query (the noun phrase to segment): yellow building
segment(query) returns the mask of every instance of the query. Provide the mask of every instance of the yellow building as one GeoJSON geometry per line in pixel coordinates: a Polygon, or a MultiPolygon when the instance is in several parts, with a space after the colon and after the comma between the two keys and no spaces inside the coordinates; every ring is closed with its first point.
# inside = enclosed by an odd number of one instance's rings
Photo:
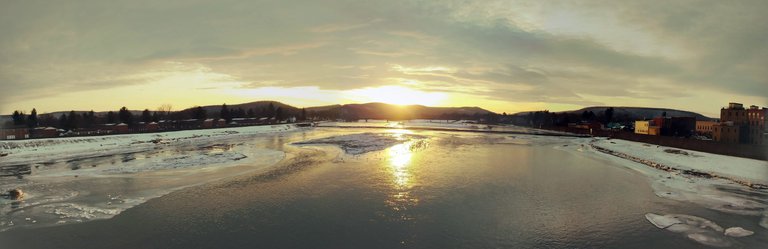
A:
{"type": "Polygon", "coordinates": [[[700,135],[711,135],[713,132],[713,126],[717,124],[717,122],[711,121],[696,121],[696,133],[700,135]]]}
{"type": "Polygon", "coordinates": [[[638,134],[649,134],[649,130],[651,122],[652,121],[635,121],[635,133],[638,134]]]}

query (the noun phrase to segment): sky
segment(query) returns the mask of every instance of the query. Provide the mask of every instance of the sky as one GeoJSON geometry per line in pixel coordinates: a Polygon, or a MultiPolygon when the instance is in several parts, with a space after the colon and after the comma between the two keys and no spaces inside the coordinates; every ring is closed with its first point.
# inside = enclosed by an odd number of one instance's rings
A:
{"type": "Polygon", "coordinates": [[[275,100],[300,107],[335,104],[371,102],[441,106],[479,106],[499,113],[541,110],[561,111],[596,105],[662,107],[690,110],[714,117],[729,101],[768,106],[768,5],[768,0],[709,1],[663,0],[632,1],[603,0],[585,1],[533,1],[394,0],[378,1],[354,0],[264,1],[260,0],[70,1],[0,0],[0,113],[37,108],[38,112],[77,110],[153,109],[168,103],[176,110],[199,105],[233,104],[261,100],[275,100]]]}

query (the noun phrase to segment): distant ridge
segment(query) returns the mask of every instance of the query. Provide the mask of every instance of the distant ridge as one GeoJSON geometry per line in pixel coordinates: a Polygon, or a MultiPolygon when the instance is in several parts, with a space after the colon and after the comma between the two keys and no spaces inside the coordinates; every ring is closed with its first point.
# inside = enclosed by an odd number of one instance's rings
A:
{"type": "MultiPolygon", "coordinates": [[[[450,117],[481,115],[493,113],[480,107],[431,107],[420,105],[405,105],[405,106],[382,103],[364,103],[362,104],[356,104],[332,105],[309,107],[305,108],[308,114],[315,113],[331,113],[340,118],[381,119],[399,120],[406,119],[434,119],[450,117]]],[[[276,108],[281,108],[283,113],[288,116],[293,116],[297,115],[301,112],[301,108],[282,103],[277,101],[267,100],[236,104],[227,104],[228,109],[242,109],[246,111],[253,109],[256,113],[267,108],[271,104],[276,108]]],[[[207,105],[202,107],[209,116],[219,113],[221,109],[221,105],[207,105]]],[[[39,115],[48,114],[58,118],[61,114],[69,114],[70,111],[58,111],[47,113],[39,113],[39,115]]],[[[197,107],[191,107],[181,110],[175,110],[174,113],[190,112],[197,107]]],[[[109,111],[99,111],[94,113],[98,116],[105,116],[109,111]]],[[[0,119],[8,121],[10,119],[10,115],[0,115],[0,119]]],[[[142,110],[129,110],[135,115],[141,115],[142,110]]],[[[77,110],[77,114],[87,113],[88,111],[77,110]]],[[[119,110],[113,110],[116,114],[119,110]]],[[[153,112],[156,110],[149,110],[153,112]]]]}
{"type": "MultiPolygon", "coordinates": [[[[664,108],[636,107],[619,107],[613,106],[614,110],[614,117],[618,119],[633,120],[639,120],[648,119],[661,116],[665,111],[667,117],[693,117],[700,121],[712,121],[718,118],[711,118],[695,112],[674,109],[664,108]]],[[[575,110],[556,112],[559,113],[565,113],[580,114],[586,111],[591,111],[596,114],[599,115],[611,106],[593,106],[575,110]]],[[[521,112],[514,115],[524,115],[530,112],[521,112]]]]}
{"type": "MultiPolygon", "coordinates": [[[[271,104],[276,108],[281,108],[285,114],[293,114],[297,113],[301,110],[296,107],[276,101],[265,100],[263,101],[258,101],[246,103],[236,104],[227,104],[228,109],[242,109],[246,111],[249,109],[252,109],[257,112],[266,108],[271,104]]],[[[201,106],[209,115],[215,113],[219,113],[221,109],[222,105],[207,105],[205,106],[201,106]]],[[[198,107],[192,107],[182,110],[181,112],[191,111],[193,109],[198,107]]]]}
{"type": "Polygon", "coordinates": [[[463,116],[483,115],[493,112],[477,107],[431,107],[420,105],[407,105],[403,106],[376,102],[374,103],[337,105],[314,107],[307,108],[307,112],[337,112],[343,117],[365,119],[383,119],[394,120],[417,119],[436,119],[463,116]]]}

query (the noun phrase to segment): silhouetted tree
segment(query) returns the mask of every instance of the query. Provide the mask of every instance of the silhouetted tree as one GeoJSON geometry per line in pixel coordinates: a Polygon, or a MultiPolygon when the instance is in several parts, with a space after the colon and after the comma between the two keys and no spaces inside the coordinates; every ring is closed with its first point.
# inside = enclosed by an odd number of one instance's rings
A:
{"type": "Polygon", "coordinates": [[[25,125],[26,123],[26,117],[24,113],[23,112],[15,111],[14,111],[12,115],[13,125],[19,126],[20,125],[25,125]]]}
{"type": "Polygon", "coordinates": [[[145,123],[148,123],[152,121],[152,117],[150,111],[147,109],[145,109],[142,113],[141,117],[141,121],[145,123]]]}
{"type": "Polygon", "coordinates": [[[160,118],[158,112],[159,111],[154,111],[151,118],[152,122],[159,122],[160,118]]]}
{"type": "Polygon", "coordinates": [[[226,104],[223,104],[221,107],[219,114],[219,118],[225,119],[227,123],[231,122],[232,118],[231,112],[229,108],[228,108],[226,104]]]}
{"type": "Polygon", "coordinates": [[[605,117],[605,124],[607,124],[611,122],[613,118],[614,112],[614,108],[612,107],[610,107],[606,109],[604,113],[605,117]]]}
{"type": "Polygon", "coordinates": [[[254,108],[249,108],[247,111],[247,117],[252,118],[256,116],[256,114],[254,110],[252,109],[254,108]]]}
{"type": "Polygon", "coordinates": [[[193,111],[193,118],[196,119],[200,120],[204,120],[207,118],[207,114],[205,109],[199,106],[197,106],[193,111]]]}
{"type": "Polygon", "coordinates": [[[68,118],[66,114],[62,114],[59,118],[59,128],[67,130],[69,130],[69,123],[68,118]]]}
{"type": "Polygon", "coordinates": [[[50,127],[54,127],[58,126],[58,121],[56,117],[54,115],[50,114],[40,114],[38,120],[39,118],[39,125],[41,126],[50,127]]]}
{"type": "Polygon", "coordinates": [[[116,122],[115,115],[113,111],[109,111],[107,114],[107,123],[110,124],[114,124],[116,122]]]}
{"type": "Polygon", "coordinates": [[[33,108],[33,109],[28,117],[26,122],[28,127],[31,128],[37,127],[39,125],[38,121],[37,112],[35,108],[33,108]]]}
{"type": "Polygon", "coordinates": [[[298,119],[300,120],[298,121],[305,121],[307,118],[307,113],[305,108],[303,108],[302,107],[301,112],[298,119]]]}
{"type": "Polygon", "coordinates": [[[124,123],[130,126],[131,125],[133,124],[133,114],[125,107],[123,107],[119,110],[118,115],[120,122],[124,123]]]}
{"type": "Polygon", "coordinates": [[[275,111],[275,117],[277,121],[279,121],[283,120],[284,116],[283,118],[283,109],[279,107],[277,107],[275,111]]]}
{"type": "Polygon", "coordinates": [[[665,111],[663,111],[661,115],[662,117],[666,117],[667,116],[667,112],[665,111]]]}
{"type": "Polygon", "coordinates": [[[96,122],[95,112],[92,110],[88,112],[83,114],[83,127],[91,128],[95,126],[96,122]]]}
{"type": "Polygon", "coordinates": [[[79,119],[77,114],[73,110],[69,112],[67,123],[67,130],[72,130],[77,128],[78,126],[79,119]]]}
{"type": "Polygon", "coordinates": [[[232,117],[238,118],[242,118],[246,116],[246,112],[245,110],[241,108],[237,108],[233,113],[232,111],[232,117]]]}

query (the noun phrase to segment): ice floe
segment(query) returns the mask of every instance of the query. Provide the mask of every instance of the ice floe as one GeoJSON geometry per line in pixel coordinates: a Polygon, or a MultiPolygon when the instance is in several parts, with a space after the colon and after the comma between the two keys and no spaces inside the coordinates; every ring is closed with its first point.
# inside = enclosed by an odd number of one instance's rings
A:
{"type": "Polygon", "coordinates": [[[749,230],[744,229],[741,227],[730,227],[732,228],[727,228],[724,233],[725,235],[733,237],[742,237],[749,236],[754,234],[754,232],[749,230]]]}
{"type": "Polygon", "coordinates": [[[378,133],[366,132],[368,133],[349,134],[311,140],[293,143],[293,144],[298,145],[323,144],[330,144],[339,146],[348,154],[354,155],[363,154],[369,152],[383,150],[397,144],[404,143],[413,140],[422,140],[426,138],[425,136],[401,133],[378,133]]]}
{"type": "Polygon", "coordinates": [[[724,229],[715,223],[703,218],[689,215],[675,214],[662,215],[651,213],[647,213],[645,216],[647,220],[657,227],[663,229],[673,232],[683,234],[688,238],[704,245],[719,247],[726,247],[732,245],[732,241],[723,235],[724,229]]]}

